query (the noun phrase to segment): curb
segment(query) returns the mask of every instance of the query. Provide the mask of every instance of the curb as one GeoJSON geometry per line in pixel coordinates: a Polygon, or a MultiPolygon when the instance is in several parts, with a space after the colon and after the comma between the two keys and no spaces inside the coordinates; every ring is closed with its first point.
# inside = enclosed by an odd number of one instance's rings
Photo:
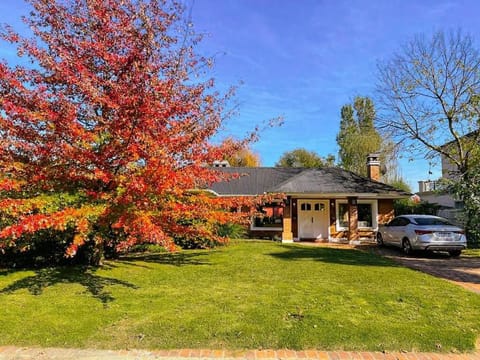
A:
{"type": "Polygon", "coordinates": [[[452,353],[445,354],[441,353],[365,352],[339,351],[321,351],[313,350],[295,351],[286,349],[278,350],[232,350],[188,349],[151,351],[145,350],[117,350],[74,349],[54,348],[34,348],[6,346],[0,348],[0,360],[26,360],[30,359],[47,360],[53,359],[60,360],[72,360],[76,359],[87,360],[150,360],[155,359],[164,360],[168,359],[177,360],[185,359],[192,360],[220,359],[229,360],[237,360],[241,359],[252,360],[260,359],[265,360],[281,359],[286,360],[292,359],[319,360],[469,360],[480,359],[480,352],[456,354],[452,353]]]}

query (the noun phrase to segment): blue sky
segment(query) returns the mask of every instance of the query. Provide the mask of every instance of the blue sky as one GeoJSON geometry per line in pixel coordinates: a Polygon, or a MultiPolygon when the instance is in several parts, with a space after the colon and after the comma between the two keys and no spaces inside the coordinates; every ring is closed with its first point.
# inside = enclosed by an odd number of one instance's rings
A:
{"type": "MultiPolygon", "coordinates": [[[[259,142],[252,147],[260,154],[264,166],[274,165],[284,151],[303,146],[324,156],[330,153],[337,155],[338,150],[335,139],[339,126],[341,106],[352,101],[356,95],[375,97],[376,62],[389,58],[406,40],[419,33],[429,34],[440,29],[461,29],[477,38],[480,31],[480,1],[475,0],[248,0],[195,0],[193,4],[193,20],[198,30],[210,33],[201,47],[209,54],[226,53],[217,57],[215,74],[220,83],[233,84],[242,79],[243,83],[236,96],[241,105],[239,117],[231,120],[231,127],[239,133],[253,124],[278,115],[286,119],[282,127],[264,131],[259,142]]],[[[416,192],[418,180],[433,179],[440,177],[440,165],[430,167],[426,161],[408,161],[407,155],[400,160],[401,174],[416,192]]]]}
{"type": "MultiPolygon", "coordinates": [[[[429,34],[440,29],[461,29],[479,39],[480,27],[480,1],[476,0],[183,0],[192,10],[192,19],[197,31],[208,34],[198,49],[202,54],[215,57],[216,63],[213,73],[221,90],[242,82],[235,98],[239,105],[239,114],[228,121],[226,131],[241,137],[254,126],[277,116],[284,116],[284,126],[264,130],[258,142],[251,147],[260,155],[263,166],[273,166],[283,153],[301,146],[324,156],[330,153],[337,155],[338,150],[335,139],[339,126],[341,106],[352,101],[356,95],[374,97],[376,62],[390,57],[403,43],[417,33],[429,34]]],[[[400,162],[402,177],[417,191],[417,180],[434,179],[440,176],[440,165],[430,167],[424,160],[408,161],[406,155],[400,162]]],[[[9,23],[18,28],[20,15],[27,14],[29,8],[20,0],[0,0],[0,23],[9,23]]],[[[15,54],[3,46],[0,50],[0,57],[12,62],[15,54]]]]}

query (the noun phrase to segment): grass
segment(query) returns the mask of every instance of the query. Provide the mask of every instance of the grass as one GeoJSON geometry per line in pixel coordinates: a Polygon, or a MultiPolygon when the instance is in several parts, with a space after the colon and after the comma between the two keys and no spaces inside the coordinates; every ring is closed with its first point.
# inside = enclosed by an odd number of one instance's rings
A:
{"type": "Polygon", "coordinates": [[[480,296],[442,280],[397,265],[374,254],[346,249],[318,248],[249,241],[210,251],[188,251],[176,254],[154,254],[130,256],[117,261],[110,261],[102,268],[59,268],[30,271],[14,270],[0,270],[0,345],[82,347],[119,349],[128,348],[206,348],[251,349],[266,348],[371,350],[466,351],[473,349],[480,330],[480,296]]]}
{"type": "Polygon", "coordinates": [[[480,257],[480,248],[469,248],[461,252],[463,256],[474,257],[480,257]]]}

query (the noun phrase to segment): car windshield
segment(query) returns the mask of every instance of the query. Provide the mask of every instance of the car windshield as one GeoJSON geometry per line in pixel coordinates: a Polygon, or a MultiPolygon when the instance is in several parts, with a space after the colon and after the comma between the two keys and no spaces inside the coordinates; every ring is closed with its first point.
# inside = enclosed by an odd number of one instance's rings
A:
{"type": "Polygon", "coordinates": [[[415,222],[419,225],[444,225],[453,226],[453,224],[452,224],[446,220],[441,218],[435,218],[423,217],[421,218],[414,218],[415,222]]]}

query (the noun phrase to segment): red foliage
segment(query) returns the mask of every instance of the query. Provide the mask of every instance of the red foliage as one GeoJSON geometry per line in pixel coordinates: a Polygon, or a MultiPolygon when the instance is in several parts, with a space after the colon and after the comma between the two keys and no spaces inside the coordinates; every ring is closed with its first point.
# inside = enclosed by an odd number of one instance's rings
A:
{"type": "Polygon", "coordinates": [[[72,225],[78,233],[67,253],[72,256],[87,239],[100,243],[111,233],[119,234],[117,247],[126,248],[138,242],[149,241],[173,249],[172,234],[185,233],[216,237],[212,223],[237,221],[242,214],[231,214],[222,209],[243,205],[244,201],[239,199],[218,199],[197,194],[191,195],[191,190],[219,180],[221,175],[205,165],[236,152],[257,135],[241,141],[227,141],[218,146],[211,142],[224,121],[224,106],[232,93],[222,94],[215,91],[213,79],[197,81],[204,78],[211,61],[196,55],[193,48],[200,39],[182,19],[182,6],[171,1],[95,0],[30,0],[34,10],[26,22],[34,32],[34,39],[24,39],[7,26],[2,35],[3,39],[17,46],[19,54],[30,58],[35,66],[28,68],[0,63],[0,174],[0,191],[5,199],[15,198],[22,205],[40,193],[76,193],[82,195],[82,200],[74,206],[59,206],[52,210],[45,206],[33,212],[27,206],[10,225],[0,230],[0,245],[11,244],[21,235],[47,228],[61,229],[72,225]]]}

